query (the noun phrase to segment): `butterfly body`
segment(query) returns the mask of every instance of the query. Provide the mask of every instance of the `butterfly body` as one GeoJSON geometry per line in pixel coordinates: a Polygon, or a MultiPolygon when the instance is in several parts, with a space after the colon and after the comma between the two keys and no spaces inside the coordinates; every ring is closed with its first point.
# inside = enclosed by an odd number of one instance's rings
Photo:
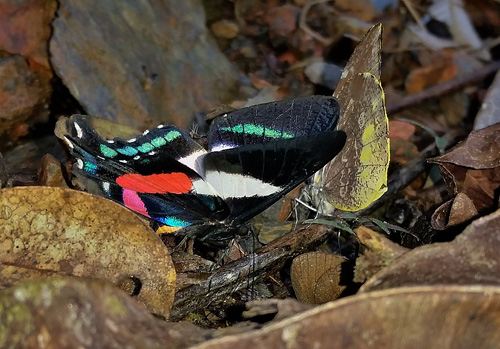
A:
{"type": "Polygon", "coordinates": [[[127,207],[184,234],[206,241],[222,241],[231,238],[238,227],[271,205],[333,158],[342,148],[345,142],[345,134],[341,131],[334,131],[339,113],[337,100],[332,97],[314,96],[295,100],[264,104],[238,110],[218,117],[213,121],[208,134],[209,149],[206,150],[176,127],[169,125],[161,125],[145,132],[142,136],[126,140],[120,138],[104,139],[90,126],[88,117],[77,115],[62,121],[56,134],[67,144],[71,154],[76,160],[73,172],[77,177],[86,179],[86,187],[127,207]]]}

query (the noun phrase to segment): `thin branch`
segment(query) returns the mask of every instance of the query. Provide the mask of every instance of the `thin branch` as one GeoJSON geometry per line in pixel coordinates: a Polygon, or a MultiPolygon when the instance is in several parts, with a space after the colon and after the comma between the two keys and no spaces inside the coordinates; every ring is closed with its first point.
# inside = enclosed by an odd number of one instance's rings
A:
{"type": "Polygon", "coordinates": [[[458,78],[453,79],[444,83],[439,84],[417,93],[406,96],[386,106],[386,110],[388,114],[392,114],[404,109],[417,105],[429,99],[439,97],[443,95],[451,93],[482,80],[484,78],[500,69],[500,61],[495,61],[475,71],[458,78]]]}

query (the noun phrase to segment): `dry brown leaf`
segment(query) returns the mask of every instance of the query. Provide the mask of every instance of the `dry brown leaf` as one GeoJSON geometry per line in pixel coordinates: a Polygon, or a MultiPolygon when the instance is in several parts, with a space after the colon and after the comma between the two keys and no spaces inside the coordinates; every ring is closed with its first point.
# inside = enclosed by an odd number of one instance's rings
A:
{"type": "Polygon", "coordinates": [[[391,143],[397,139],[400,138],[404,139],[408,139],[414,134],[416,129],[415,125],[411,124],[411,123],[399,120],[390,120],[389,125],[389,137],[391,141],[391,143]]]}
{"type": "Polygon", "coordinates": [[[479,286],[442,286],[438,287],[408,287],[381,291],[349,297],[322,305],[261,329],[208,341],[194,347],[195,349],[226,348],[253,349],[257,347],[276,348],[410,348],[440,349],[445,348],[497,348],[500,341],[500,288],[479,286]]]}
{"type": "Polygon", "coordinates": [[[242,314],[245,319],[250,319],[265,316],[274,315],[272,322],[278,321],[292,316],[303,311],[313,308],[315,305],[311,304],[307,304],[291,298],[281,299],[272,298],[270,299],[265,299],[250,301],[245,303],[246,309],[242,314]]]}
{"type": "MultiPolygon", "coordinates": [[[[26,58],[20,55],[14,55],[8,56],[0,55],[0,120],[2,120],[0,127],[0,133],[9,132],[11,137],[15,138],[23,135],[23,132],[28,131],[24,124],[32,122],[33,118],[40,120],[47,116],[49,112],[48,107],[50,97],[52,90],[50,83],[51,75],[44,71],[36,72],[30,67],[26,58]]],[[[2,20],[0,12],[0,21],[2,20]]],[[[0,33],[2,29],[0,26],[0,33]]]]}
{"type": "Polygon", "coordinates": [[[476,169],[487,169],[500,166],[500,122],[487,128],[471,132],[465,141],[462,142],[443,155],[432,159],[431,162],[440,164],[443,163],[451,163],[460,166],[476,169]]]}
{"type": "Polygon", "coordinates": [[[341,257],[332,254],[320,252],[312,252],[300,255],[293,260],[291,267],[291,279],[293,288],[298,299],[304,302],[318,304],[322,304],[337,299],[346,287],[340,285],[342,263],[346,260],[341,257]]]}
{"type": "Polygon", "coordinates": [[[360,289],[363,292],[404,286],[417,285],[452,284],[468,285],[473,284],[500,285],[500,235],[497,230],[500,225],[500,209],[494,213],[473,221],[453,242],[435,244],[418,247],[402,256],[389,266],[383,269],[367,281],[360,289]]]}
{"type": "Polygon", "coordinates": [[[225,19],[223,19],[213,23],[210,25],[210,29],[214,35],[214,36],[227,39],[231,39],[237,36],[239,32],[239,28],[237,24],[233,21],[225,19]]]}
{"type": "Polygon", "coordinates": [[[409,162],[418,156],[419,152],[417,146],[412,142],[408,140],[402,138],[390,139],[390,158],[392,163],[399,163],[403,165],[407,164],[409,162]]]}
{"type": "Polygon", "coordinates": [[[2,131],[9,131],[11,137],[15,138],[25,135],[28,130],[26,123],[43,120],[49,113],[49,102],[52,91],[51,80],[53,74],[48,55],[48,42],[51,35],[51,25],[58,3],[54,0],[29,0],[23,1],[7,0],[0,2],[0,51],[11,54],[10,58],[3,53],[0,63],[0,116],[2,122],[2,131]]]}
{"type": "MultiPolygon", "coordinates": [[[[141,134],[141,130],[126,125],[113,122],[99,117],[93,116],[92,117],[84,116],[89,122],[98,134],[102,137],[108,139],[112,139],[116,137],[120,137],[124,139],[128,139],[132,138],[141,134]]],[[[57,123],[56,125],[56,133],[57,131],[57,123]]]]}
{"type": "Polygon", "coordinates": [[[34,71],[43,71],[50,78],[52,75],[47,49],[47,44],[51,34],[51,28],[50,24],[53,19],[58,3],[54,0],[43,1],[35,0],[21,1],[7,0],[0,3],[0,50],[14,54],[19,54],[29,59],[30,63],[34,71]]]}
{"type": "Polygon", "coordinates": [[[144,221],[132,212],[109,200],[74,190],[51,187],[14,187],[0,190],[0,224],[2,232],[0,236],[0,267],[4,276],[3,285],[12,284],[29,275],[31,270],[33,277],[38,277],[46,273],[59,273],[67,275],[105,279],[116,284],[134,276],[142,285],[136,298],[147,306],[149,311],[168,317],[173,300],[175,285],[175,273],[168,250],[144,221]],[[7,271],[11,277],[8,282],[5,278],[7,271]]]}
{"type": "Polygon", "coordinates": [[[283,6],[274,7],[268,10],[265,17],[265,20],[269,27],[269,35],[271,38],[280,37],[285,37],[291,34],[297,27],[297,18],[301,10],[297,7],[292,5],[285,5],[283,6]]]}

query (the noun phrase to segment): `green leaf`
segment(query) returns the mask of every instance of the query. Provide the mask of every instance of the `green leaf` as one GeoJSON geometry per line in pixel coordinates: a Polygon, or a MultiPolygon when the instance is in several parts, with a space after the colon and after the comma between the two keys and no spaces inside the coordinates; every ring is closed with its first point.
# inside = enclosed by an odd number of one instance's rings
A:
{"type": "Polygon", "coordinates": [[[382,229],[385,233],[389,235],[390,233],[389,229],[386,223],[379,220],[380,219],[373,218],[369,218],[372,222],[382,229]]]}
{"type": "Polygon", "coordinates": [[[349,220],[353,220],[357,218],[355,214],[351,212],[343,212],[340,217],[343,219],[349,220]]]}
{"type": "Polygon", "coordinates": [[[354,231],[347,225],[343,223],[337,221],[333,221],[321,219],[309,219],[304,222],[304,223],[309,224],[321,224],[339,229],[355,235],[354,231]]]}

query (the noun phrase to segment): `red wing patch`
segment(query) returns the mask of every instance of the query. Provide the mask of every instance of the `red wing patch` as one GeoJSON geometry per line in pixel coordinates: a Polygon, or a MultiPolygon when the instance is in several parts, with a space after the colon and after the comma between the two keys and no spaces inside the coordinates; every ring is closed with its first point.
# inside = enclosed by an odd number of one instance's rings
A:
{"type": "Polygon", "coordinates": [[[122,187],[140,193],[162,194],[165,193],[181,194],[188,193],[192,187],[192,181],[185,173],[179,172],[155,174],[145,176],[138,174],[124,174],[116,179],[116,183],[122,187]]]}

